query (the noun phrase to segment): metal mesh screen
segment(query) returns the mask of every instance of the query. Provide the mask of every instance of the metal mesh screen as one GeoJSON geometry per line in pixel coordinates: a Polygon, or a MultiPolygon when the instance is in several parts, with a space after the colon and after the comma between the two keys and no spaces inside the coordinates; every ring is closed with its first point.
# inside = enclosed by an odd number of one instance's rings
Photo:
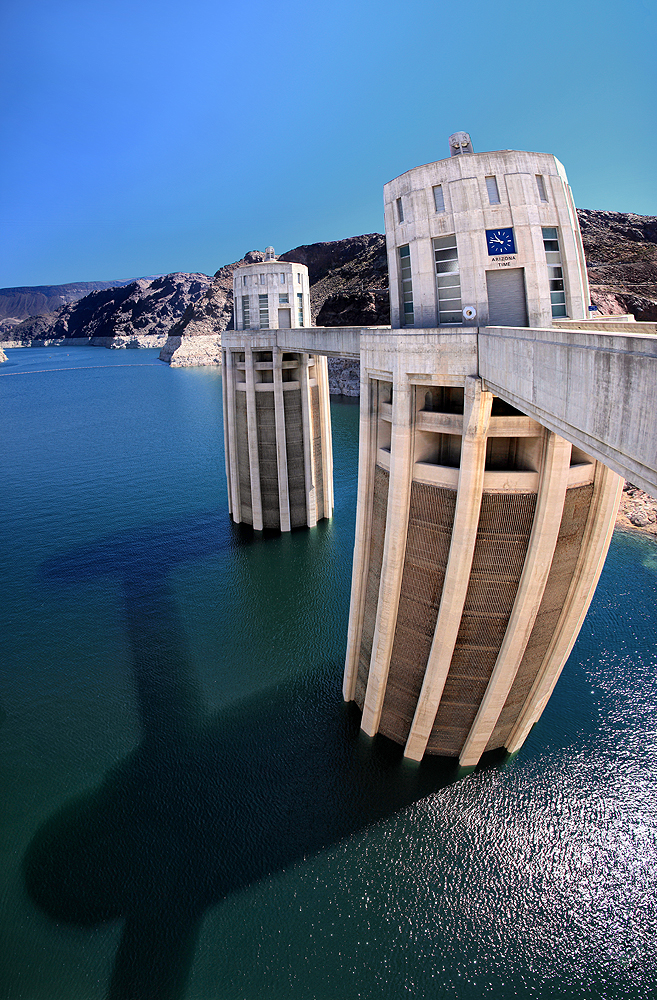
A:
{"type": "Polygon", "coordinates": [[[325,516],[324,505],[324,490],[323,473],[321,427],[319,399],[319,388],[313,385],[310,389],[310,407],[312,444],[314,467],[314,480],[316,500],[317,518],[321,519],[325,516]]]}
{"type": "Polygon", "coordinates": [[[241,521],[248,524],[253,524],[253,519],[251,500],[251,490],[247,424],[246,405],[246,393],[242,391],[235,391],[236,433],[240,506],[240,513],[241,521]]]}
{"type": "Polygon", "coordinates": [[[551,566],[541,604],[520,665],[495,728],[486,749],[504,746],[528,696],[551,640],[561,612],[578,560],[593,493],[593,484],[567,490],[559,533],[551,566]]]}
{"type": "Polygon", "coordinates": [[[377,465],[375,469],[372,505],[372,520],[368,574],[364,605],[363,623],[356,688],[354,699],[362,710],[364,703],[375,627],[386,524],[389,480],[389,473],[377,465]]]}
{"type": "Polygon", "coordinates": [[[420,691],[435,629],[448,557],[456,502],[456,491],[413,482],[411,488],[409,523],[399,606],[384,705],[379,728],[380,732],[399,742],[406,742],[420,691]]]}
{"type": "Polygon", "coordinates": [[[276,453],[276,433],[274,395],[273,391],[256,392],[256,405],[258,454],[263,524],[264,528],[280,528],[280,517],[278,479],[278,469],[276,453]]]}
{"type": "Polygon", "coordinates": [[[290,389],[283,392],[286,436],[286,447],[288,474],[288,489],[290,508],[291,527],[297,527],[307,524],[307,518],[305,492],[305,475],[303,445],[301,399],[300,389],[290,389]]]}
{"type": "Polygon", "coordinates": [[[515,597],[526,554],[536,506],[537,494],[483,494],[472,568],[462,618],[447,679],[427,748],[430,753],[458,756],[473,722],[490,677],[504,636],[515,597]]]}

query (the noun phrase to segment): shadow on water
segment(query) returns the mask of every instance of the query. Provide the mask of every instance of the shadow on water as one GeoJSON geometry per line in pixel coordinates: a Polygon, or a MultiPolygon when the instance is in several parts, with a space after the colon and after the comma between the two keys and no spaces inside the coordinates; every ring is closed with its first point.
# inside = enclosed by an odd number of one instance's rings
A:
{"type": "Polygon", "coordinates": [[[384,738],[368,739],[359,732],[360,713],[341,701],[339,664],[264,690],[234,707],[211,716],[205,710],[184,646],[175,602],[168,589],[167,572],[177,562],[206,556],[227,543],[213,542],[212,518],[201,519],[188,537],[169,539],[164,560],[148,549],[161,532],[145,532],[131,540],[104,542],[45,564],[44,573],[49,582],[73,583],[94,573],[118,573],[122,579],[142,737],[138,746],[107,774],[101,784],[65,804],[36,832],[24,859],[24,879],[31,899],[52,918],[87,928],[116,918],[125,921],[108,991],[109,1000],[174,1000],[183,997],[203,914],[227,895],[305,859],[449,784],[460,776],[456,761],[430,758],[418,766],[404,761],[401,748],[384,738]]]}

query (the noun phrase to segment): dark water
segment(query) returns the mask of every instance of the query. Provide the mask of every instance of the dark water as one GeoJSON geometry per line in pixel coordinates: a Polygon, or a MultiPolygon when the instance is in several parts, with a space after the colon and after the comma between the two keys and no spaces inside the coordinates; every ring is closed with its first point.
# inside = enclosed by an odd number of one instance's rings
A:
{"type": "Polygon", "coordinates": [[[462,781],[449,760],[407,764],[389,741],[366,739],[340,693],[347,617],[356,492],[357,406],[333,405],[336,517],[310,531],[262,538],[230,524],[226,510],[219,371],[167,368],[152,351],[13,350],[0,370],[2,496],[0,631],[3,655],[0,701],[3,800],[0,889],[0,998],[11,1000],[331,998],[646,997],[657,988],[657,861],[655,612],[657,548],[652,541],[617,534],[583,631],[544,716],[514,760],[495,757],[462,781]]]}

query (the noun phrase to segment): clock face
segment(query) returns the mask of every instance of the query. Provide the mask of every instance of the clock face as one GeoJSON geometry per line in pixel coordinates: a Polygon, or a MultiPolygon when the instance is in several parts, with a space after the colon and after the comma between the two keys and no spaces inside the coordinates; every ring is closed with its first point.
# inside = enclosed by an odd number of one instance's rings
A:
{"type": "Polygon", "coordinates": [[[489,256],[494,256],[504,254],[514,254],[517,252],[512,228],[501,228],[499,229],[486,230],[486,236],[489,256]]]}

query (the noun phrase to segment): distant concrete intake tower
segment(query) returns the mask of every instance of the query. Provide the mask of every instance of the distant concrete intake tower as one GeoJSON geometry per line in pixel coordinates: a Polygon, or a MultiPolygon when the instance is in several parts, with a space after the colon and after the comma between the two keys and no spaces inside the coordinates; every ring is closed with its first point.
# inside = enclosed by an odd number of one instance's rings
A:
{"type": "Polygon", "coordinates": [[[481,327],[549,327],[564,317],[586,322],[589,301],[586,268],[574,205],[562,165],[552,155],[512,151],[474,153],[467,132],[450,138],[451,157],[407,172],[384,186],[385,223],[389,268],[392,329],[385,345],[379,337],[361,335],[361,412],[358,511],[344,695],[362,708],[362,728],[369,734],[382,733],[405,746],[405,755],[418,761],[425,752],[459,757],[462,765],[474,765],[486,749],[518,749],[546,703],[578,633],[606,555],[622,482],[620,477],[494,394],[480,376],[479,338],[470,336],[481,327]]]}
{"type": "Polygon", "coordinates": [[[227,331],[222,338],[224,425],[226,465],[230,511],[235,522],[250,524],[256,529],[270,528],[285,531],[301,526],[314,526],[320,518],[331,516],[333,503],[331,436],[326,358],[301,351],[285,352],[277,348],[276,330],[293,330],[310,325],[310,299],[307,267],[277,260],[272,247],[266,248],[264,261],[237,268],[233,279],[235,332],[227,331]]]}

